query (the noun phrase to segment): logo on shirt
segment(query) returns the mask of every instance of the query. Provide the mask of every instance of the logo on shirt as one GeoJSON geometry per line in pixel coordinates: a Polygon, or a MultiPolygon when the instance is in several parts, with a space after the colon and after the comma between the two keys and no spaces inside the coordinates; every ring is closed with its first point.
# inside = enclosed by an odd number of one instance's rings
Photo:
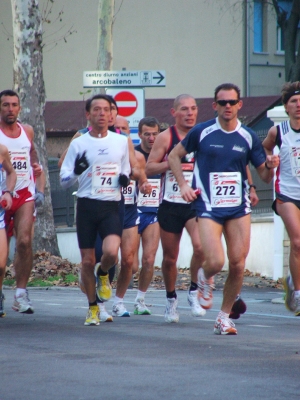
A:
{"type": "Polygon", "coordinates": [[[225,145],[215,144],[210,144],[210,147],[221,148],[225,147],[223,146],[225,145]]]}
{"type": "Polygon", "coordinates": [[[234,145],[233,148],[233,150],[241,152],[245,153],[244,152],[247,150],[245,148],[237,145],[234,145]]]}
{"type": "Polygon", "coordinates": [[[98,155],[104,155],[108,154],[108,148],[104,148],[106,149],[98,149],[98,155]]]}

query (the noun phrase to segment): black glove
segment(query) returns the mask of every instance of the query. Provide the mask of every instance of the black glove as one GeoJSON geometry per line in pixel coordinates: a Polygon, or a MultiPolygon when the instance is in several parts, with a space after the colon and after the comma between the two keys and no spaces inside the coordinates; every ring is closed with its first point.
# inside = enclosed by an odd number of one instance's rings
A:
{"type": "Polygon", "coordinates": [[[45,198],[43,193],[38,191],[39,192],[36,192],[34,196],[35,206],[38,207],[43,206],[45,198]]]}
{"type": "Polygon", "coordinates": [[[119,177],[118,181],[120,185],[120,186],[125,187],[127,187],[130,183],[130,178],[129,178],[124,174],[120,174],[119,177]]]}
{"type": "Polygon", "coordinates": [[[85,150],[80,158],[79,154],[78,154],[75,160],[74,167],[74,173],[77,175],[81,175],[89,166],[89,164],[87,160],[85,154],[85,150]]]}

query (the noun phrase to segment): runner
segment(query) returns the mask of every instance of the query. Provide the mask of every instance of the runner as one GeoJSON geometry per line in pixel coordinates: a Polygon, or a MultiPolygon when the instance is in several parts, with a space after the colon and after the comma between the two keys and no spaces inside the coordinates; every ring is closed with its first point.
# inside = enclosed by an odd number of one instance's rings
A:
{"type": "MultiPolygon", "coordinates": [[[[198,298],[197,273],[204,260],[196,219],[196,213],[192,208],[190,203],[184,200],[178,190],[178,186],[170,169],[169,165],[168,156],[174,146],[185,138],[191,128],[195,125],[197,117],[198,109],[195,99],[191,96],[186,94],[181,94],[174,101],[174,107],[170,110],[175,120],[175,125],[160,133],[155,141],[148,159],[146,167],[146,172],[147,176],[151,176],[159,174],[163,174],[162,191],[162,202],[159,207],[158,212],[158,220],[160,227],[160,233],[163,252],[162,271],[166,288],[166,293],[167,299],[165,313],[165,320],[170,323],[179,321],[179,315],[177,309],[178,302],[175,287],[177,275],[177,261],[181,236],[184,228],[186,228],[191,238],[193,249],[193,253],[190,265],[191,281],[190,288],[188,294],[188,302],[191,307],[191,312],[193,316],[201,316],[205,315],[205,310],[199,305],[198,298]]],[[[191,153],[182,160],[182,168],[184,168],[186,178],[191,184],[193,175],[194,161],[194,155],[191,153]]]]}
{"type": "Polygon", "coordinates": [[[169,162],[180,188],[182,197],[187,201],[194,201],[193,206],[197,213],[200,237],[205,257],[205,261],[198,275],[200,290],[200,304],[207,309],[212,307],[212,292],[211,281],[216,273],[222,270],[224,263],[224,251],[222,246],[221,237],[223,232],[227,246],[227,253],[229,261],[229,272],[224,288],[222,306],[215,323],[214,334],[234,335],[238,333],[229,315],[237,295],[241,291],[246,257],[249,251],[251,222],[250,215],[249,189],[247,179],[246,167],[249,161],[255,166],[262,180],[270,182],[273,176],[273,168],[277,167],[279,160],[278,156],[272,155],[266,156],[259,139],[253,131],[241,124],[237,116],[242,104],[240,97],[240,90],[236,85],[228,83],[218,86],[215,90],[215,97],[212,108],[217,112],[218,118],[197,125],[192,129],[184,140],[175,147],[169,156],[169,162]],[[194,173],[193,190],[186,182],[181,169],[181,158],[192,151],[196,152],[196,161],[194,173]],[[201,191],[200,196],[195,195],[196,188],[201,191]]]}
{"type": "Polygon", "coordinates": [[[16,182],[17,177],[14,169],[10,161],[10,157],[8,151],[6,147],[0,144],[0,318],[5,316],[6,314],[4,310],[4,302],[5,298],[3,292],[2,293],[3,282],[5,275],[6,264],[8,255],[8,244],[5,229],[5,224],[4,219],[5,211],[10,209],[12,205],[12,195],[16,182]],[[7,190],[3,192],[1,188],[3,181],[3,169],[6,174],[6,186],[7,190]]]}
{"type": "Polygon", "coordinates": [[[91,128],[89,132],[72,141],[62,165],[60,174],[62,187],[70,187],[77,179],[79,183],[76,221],[78,241],[82,260],[81,279],[89,304],[89,308],[84,325],[99,325],[100,321],[96,296],[94,268],[95,264],[95,240],[98,232],[103,241],[101,263],[96,272],[98,276],[97,294],[100,300],[107,301],[111,296],[112,292],[108,275],[109,269],[114,265],[117,258],[121,239],[122,229],[119,213],[119,203],[121,199],[120,186],[128,186],[130,170],[128,142],[126,137],[114,133],[108,130],[111,113],[111,103],[107,95],[96,95],[86,102],[87,118],[90,122],[91,128]]]}
{"type": "MultiPolygon", "coordinates": [[[[134,306],[134,314],[139,315],[150,315],[151,313],[145,302],[145,295],[153,277],[155,256],[157,251],[160,237],[159,226],[157,218],[157,214],[159,202],[160,184],[161,174],[148,177],[148,181],[152,187],[150,195],[139,193],[138,199],[138,209],[140,220],[138,227],[139,243],[141,238],[142,246],[142,266],[139,273],[138,290],[134,306]]],[[[139,121],[138,133],[141,140],[140,144],[135,147],[135,150],[141,153],[144,160],[145,165],[147,161],[154,143],[160,132],[159,123],[155,117],[145,117],[139,121]]]]}
{"type": "MultiPolygon", "coordinates": [[[[45,179],[42,169],[38,162],[37,156],[33,141],[34,137],[34,133],[33,128],[29,125],[25,125],[18,122],[18,116],[21,109],[19,97],[17,93],[11,90],[5,90],[0,93],[0,142],[7,147],[10,154],[11,160],[17,175],[17,181],[13,194],[12,205],[10,209],[5,211],[5,224],[7,228],[7,235],[12,235],[12,226],[14,227],[16,238],[16,250],[14,260],[14,265],[16,281],[16,290],[15,299],[12,308],[16,311],[23,313],[32,314],[34,310],[26,288],[31,272],[33,259],[32,248],[32,237],[34,218],[35,199],[43,203],[43,195],[45,179]],[[38,187],[39,193],[36,195],[35,185],[38,187]]],[[[2,184],[2,191],[8,191],[5,179],[2,184]]]]}
{"type": "Polygon", "coordinates": [[[284,84],[282,91],[282,102],[289,117],[288,121],[281,122],[278,126],[273,126],[269,131],[267,136],[263,142],[263,146],[268,154],[272,154],[274,148],[278,145],[280,162],[276,175],[275,190],[276,198],[272,207],[276,214],[282,218],[290,240],[290,252],[289,259],[290,275],[284,279],[284,284],[286,293],[285,302],[287,309],[295,313],[295,316],[300,316],[300,234],[299,230],[300,218],[300,165],[299,161],[300,147],[299,143],[300,125],[300,83],[298,82],[284,84]]]}

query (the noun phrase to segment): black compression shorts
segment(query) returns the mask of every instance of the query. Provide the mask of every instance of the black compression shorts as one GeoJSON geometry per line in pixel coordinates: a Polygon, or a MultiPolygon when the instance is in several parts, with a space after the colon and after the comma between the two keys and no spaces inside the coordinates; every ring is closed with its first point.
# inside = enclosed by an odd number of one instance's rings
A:
{"type": "Polygon", "coordinates": [[[120,238],[122,234],[122,227],[119,214],[119,210],[120,202],[114,201],[103,201],[86,198],[78,198],[77,203],[77,212],[76,216],[77,232],[78,241],[80,249],[95,248],[95,240],[98,232],[102,240],[109,235],[118,235],[120,238]]]}
{"type": "Polygon", "coordinates": [[[196,211],[191,209],[191,204],[177,204],[164,201],[160,204],[158,211],[157,218],[158,216],[158,221],[160,226],[164,231],[179,234],[177,233],[182,233],[184,227],[187,221],[193,218],[196,218],[196,211]]]}

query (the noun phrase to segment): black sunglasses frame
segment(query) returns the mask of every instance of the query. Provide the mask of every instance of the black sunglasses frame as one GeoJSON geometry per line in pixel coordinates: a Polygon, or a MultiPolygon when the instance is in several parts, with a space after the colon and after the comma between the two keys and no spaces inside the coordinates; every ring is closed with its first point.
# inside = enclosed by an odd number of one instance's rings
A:
{"type": "Polygon", "coordinates": [[[216,100],[216,103],[221,106],[226,106],[228,104],[231,106],[237,105],[240,100],[239,99],[235,99],[233,100],[216,100]]]}

